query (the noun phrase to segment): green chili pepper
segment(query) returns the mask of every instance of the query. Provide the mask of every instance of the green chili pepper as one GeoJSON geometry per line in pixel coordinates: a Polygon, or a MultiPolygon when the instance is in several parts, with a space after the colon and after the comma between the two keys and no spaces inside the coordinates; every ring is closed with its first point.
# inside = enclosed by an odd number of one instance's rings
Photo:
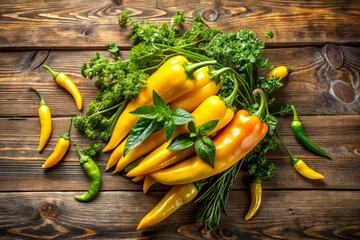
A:
{"type": "Polygon", "coordinates": [[[82,154],[77,144],[75,142],[75,147],[78,154],[79,155],[80,163],[85,173],[86,173],[90,180],[90,184],[89,188],[87,192],[81,195],[76,195],[75,198],[76,200],[84,202],[87,202],[93,199],[97,194],[100,188],[101,182],[101,175],[100,170],[96,163],[89,156],[82,154]]]}
{"type": "Polygon", "coordinates": [[[293,112],[293,120],[291,124],[291,125],[294,135],[299,142],[305,147],[314,153],[327,158],[331,159],[331,156],[325,151],[317,146],[307,137],[303,131],[302,124],[298,117],[294,104],[291,105],[293,112]]]}

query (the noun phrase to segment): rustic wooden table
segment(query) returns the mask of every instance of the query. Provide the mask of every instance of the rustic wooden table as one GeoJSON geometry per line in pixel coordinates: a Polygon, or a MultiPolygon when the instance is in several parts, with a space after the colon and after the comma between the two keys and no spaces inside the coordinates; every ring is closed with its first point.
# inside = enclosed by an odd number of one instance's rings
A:
{"type": "MultiPolygon", "coordinates": [[[[360,239],[360,47],[360,3],[356,1],[304,1],[263,1],[209,0],[199,1],[147,0],[79,1],[71,0],[19,1],[1,0],[0,5],[0,231],[0,239],[82,238],[97,239],[147,238],[180,239],[192,238],[197,239],[269,239],[273,238],[298,239],[360,239]],[[83,95],[85,107],[94,98],[96,91],[92,81],[81,77],[80,67],[98,51],[105,55],[105,44],[114,40],[125,52],[130,48],[128,32],[117,27],[117,18],[126,8],[135,19],[155,22],[169,22],[171,16],[177,11],[184,11],[187,19],[200,14],[210,26],[228,32],[233,32],[243,28],[249,28],[261,36],[266,29],[273,29],[275,36],[268,44],[263,53],[273,65],[284,64],[295,68],[276,97],[279,103],[295,102],[306,132],[319,145],[332,154],[333,160],[316,157],[300,146],[293,136],[289,127],[291,116],[280,118],[279,130],[292,149],[314,168],[326,176],[324,181],[308,181],[294,171],[284,150],[269,153],[269,158],[277,164],[277,172],[275,181],[264,183],[263,203],[257,215],[249,221],[242,220],[249,205],[248,176],[242,172],[230,196],[227,216],[223,216],[219,228],[211,233],[202,230],[201,226],[196,225],[193,217],[194,205],[189,203],[162,223],[143,231],[136,231],[137,222],[160,200],[167,188],[157,185],[145,196],[141,191],[141,184],[135,184],[125,177],[104,172],[108,154],[102,154],[96,159],[102,171],[103,183],[99,196],[93,201],[86,204],[75,201],[73,196],[88,189],[88,180],[79,164],[77,154],[72,147],[64,160],[52,170],[44,171],[40,166],[52,151],[59,136],[66,128],[70,117],[79,113],[68,94],[55,84],[49,74],[40,66],[47,64],[67,73],[75,81],[83,95]],[[53,114],[53,133],[45,150],[39,155],[37,148],[39,133],[39,122],[37,114],[38,97],[28,90],[29,84],[42,91],[53,114]]],[[[84,146],[91,142],[74,129],[71,134],[72,141],[84,146]]]]}

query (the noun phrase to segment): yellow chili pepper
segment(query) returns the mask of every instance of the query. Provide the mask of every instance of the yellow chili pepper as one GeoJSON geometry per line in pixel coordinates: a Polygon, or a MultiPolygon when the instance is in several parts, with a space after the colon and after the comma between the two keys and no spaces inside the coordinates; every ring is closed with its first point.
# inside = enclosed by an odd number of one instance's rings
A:
{"type": "Polygon", "coordinates": [[[53,152],[51,154],[46,160],[42,166],[42,168],[49,168],[55,165],[60,161],[62,160],[68,150],[70,145],[70,141],[71,137],[70,136],[70,132],[72,124],[73,118],[71,118],[70,121],[70,123],[66,132],[62,134],[57,143],[55,147],[53,152]]]}
{"type": "Polygon", "coordinates": [[[209,70],[207,66],[198,70],[194,73],[196,81],[195,80],[195,85],[194,89],[187,93],[176,99],[170,103],[170,109],[180,108],[190,112],[194,110],[206,99],[212,95],[216,94],[220,88],[220,84],[215,84],[217,83],[209,78],[211,78],[208,72],[209,70]]]}
{"type": "Polygon", "coordinates": [[[292,70],[290,67],[290,69],[284,66],[280,66],[273,68],[267,75],[267,77],[278,77],[280,80],[286,77],[292,70]]]}
{"type": "Polygon", "coordinates": [[[247,220],[251,219],[255,214],[258,210],[261,204],[262,198],[262,189],[261,180],[257,177],[256,176],[250,185],[251,203],[250,207],[244,219],[247,220]]]}
{"type": "Polygon", "coordinates": [[[40,136],[38,148],[38,151],[41,152],[44,148],[47,142],[50,137],[52,130],[52,124],[51,111],[49,107],[47,105],[42,95],[39,91],[32,87],[28,88],[33,91],[38,95],[40,99],[40,103],[38,109],[38,113],[40,121],[40,128],[41,128],[40,132],[40,136]]]}
{"type": "Polygon", "coordinates": [[[204,66],[217,63],[214,61],[209,61],[193,64],[191,64],[184,56],[175,56],[168,60],[162,65],[148,78],[146,87],[141,90],[137,98],[131,100],[117,121],[110,139],[107,145],[104,147],[103,152],[106,152],[115,148],[127,135],[138,118],[137,116],[130,114],[130,112],[141,106],[152,104],[152,94],[154,90],[158,93],[160,97],[168,103],[176,99],[187,92],[193,89],[194,85],[194,81],[188,77],[192,76],[194,71],[204,66]]]}
{"type": "MultiPolygon", "coordinates": [[[[191,113],[195,119],[193,122],[197,125],[203,124],[208,121],[217,119],[222,120],[226,114],[227,110],[224,102],[217,96],[214,95],[209,97],[201,104],[191,113]]],[[[155,137],[151,136],[147,139],[145,144],[141,144],[132,151],[133,153],[130,157],[128,154],[120,159],[114,172],[120,171],[127,165],[134,161],[139,157],[140,153],[143,153],[144,149],[148,150],[147,153],[157,148],[162,144],[166,147],[170,144],[171,140],[165,143],[166,138],[164,133],[162,139],[155,137]]],[[[178,127],[175,132],[172,139],[182,133],[188,132],[188,131],[185,125],[178,127]]],[[[217,126],[216,130],[225,124],[221,122],[222,123],[217,126]]],[[[136,167],[129,172],[130,176],[132,172],[136,167]]],[[[154,155],[155,150],[154,152],[150,153],[150,155],[154,155]]],[[[170,152],[176,153],[176,151],[172,151],[170,152]]],[[[147,160],[144,159],[142,162],[147,160]]]]}
{"type": "Polygon", "coordinates": [[[75,101],[78,110],[81,110],[83,105],[83,102],[82,97],[77,87],[73,81],[65,74],[61,72],[57,72],[55,71],[47,65],[42,66],[47,70],[48,70],[51,75],[57,84],[58,84],[69,92],[72,96],[75,101]]]}
{"type": "Polygon", "coordinates": [[[308,166],[303,160],[299,159],[298,160],[293,166],[297,172],[301,174],[303,176],[309,179],[323,179],[325,178],[324,175],[321,174],[315,171],[308,166]]]}
{"type": "Polygon", "coordinates": [[[213,141],[216,150],[214,164],[213,168],[198,156],[187,159],[178,164],[166,169],[159,170],[150,174],[156,181],[163,184],[170,185],[185,184],[198,181],[215,175],[222,172],[235,164],[250,152],[265,136],[268,130],[268,126],[257,117],[265,110],[266,98],[264,93],[258,89],[255,93],[260,93],[261,99],[261,103],[258,111],[252,116],[247,111],[243,110],[238,111],[230,123],[213,141]]]}
{"type": "Polygon", "coordinates": [[[131,179],[133,183],[134,182],[139,182],[145,178],[145,175],[140,175],[142,176],[137,176],[131,179]]]}
{"type": "Polygon", "coordinates": [[[157,181],[149,175],[145,175],[144,181],[143,184],[143,190],[144,194],[146,194],[150,188],[152,186],[157,183],[157,181]]]}
{"type": "MultiPolygon", "coordinates": [[[[181,96],[170,103],[170,108],[181,108],[187,111],[191,112],[210,96],[216,94],[220,88],[219,84],[216,84],[215,81],[210,80],[210,76],[208,72],[208,66],[201,68],[194,72],[194,78],[195,76],[194,85],[194,89],[187,93],[181,96]]],[[[115,173],[120,171],[128,164],[135,159],[150,151],[154,149],[160,145],[165,141],[166,137],[165,131],[161,130],[153,134],[137,147],[128,153],[126,157],[127,161],[124,161],[121,165],[119,164],[114,172],[115,173]]],[[[110,156],[106,167],[106,171],[113,167],[116,163],[117,164],[123,155],[126,139],[117,146],[110,156]]]]}
{"type": "Polygon", "coordinates": [[[305,177],[309,179],[322,179],[326,178],[321,174],[317,172],[312,169],[302,160],[296,157],[292,154],[290,150],[284,142],[279,133],[277,132],[278,137],[285,148],[285,149],[289,156],[292,162],[292,164],[295,170],[300,174],[305,177]]]}
{"type": "Polygon", "coordinates": [[[137,227],[138,231],[156,224],[162,221],[172,214],[185,204],[191,202],[197,195],[199,191],[193,183],[189,183],[189,184],[173,186],[168,192],[154,208],[145,216],[141,220],[137,227]]]}

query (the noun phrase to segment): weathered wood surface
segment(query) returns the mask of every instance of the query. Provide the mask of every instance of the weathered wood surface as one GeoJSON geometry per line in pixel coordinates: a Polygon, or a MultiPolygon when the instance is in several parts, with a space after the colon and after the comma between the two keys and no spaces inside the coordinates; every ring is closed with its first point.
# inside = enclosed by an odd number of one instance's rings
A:
{"type": "MultiPolygon", "coordinates": [[[[252,1],[171,1],[154,0],[146,1],[123,0],[105,1],[16,1],[2,0],[0,4],[0,215],[0,239],[37,239],[46,238],[71,239],[75,238],[100,239],[272,239],[360,239],[360,172],[360,46],[360,3],[356,1],[263,1],[256,3],[252,1]],[[253,219],[247,222],[243,220],[249,203],[248,185],[251,178],[242,171],[229,198],[228,216],[223,216],[220,227],[210,234],[194,223],[194,204],[188,204],[162,223],[144,231],[136,231],[137,223],[159,200],[168,188],[160,185],[155,185],[148,195],[143,195],[141,183],[132,183],[130,179],[104,171],[109,153],[102,153],[96,159],[102,171],[103,183],[99,197],[87,204],[76,202],[72,196],[87,189],[88,181],[79,164],[73,146],[62,162],[52,170],[44,171],[40,166],[51,152],[60,134],[66,130],[70,117],[79,113],[71,97],[53,81],[41,65],[48,64],[60,71],[64,71],[75,81],[83,95],[85,107],[94,97],[97,92],[91,80],[83,78],[80,73],[81,64],[88,61],[98,50],[103,55],[106,42],[115,41],[123,50],[124,58],[130,45],[128,31],[119,29],[116,17],[127,8],[134,19],[157,23],[169,21],[176,11],[184,11],[187,20],[200,13],[210,26],[229,33],[247,27],[261,36],[266,29],[273,29],[275,36],[263,52],[273,65],[285,64],[296,69],[286,78],[284,87],[275,96],[278,104],[295,102],[305,129],[311,139],[333,155],[333,161],[315,156],[299,145],[289,128],[291,116],[280,118],[279,131],[292,150],[312,167],[327,177],[321,181],[309,181],[298,175],[292,168],[288,157],[283,149],[269,153],[269,158],[277,164],[277,172],[275,181],[263,183],[264,195],[261,209],[253,219]],[[39,134],[39,122],[37,116],[38,97],[27,89],[31,85],[37,87],[44,95],[53,113],[54,130],[45,150],[40,154],[36,151],[39,134]]],[[[84,146],[91,142],[73,128],[72,141],[84,146]]]]}
{"type": "MultiPolygon", "coordinates": [[[[264,188],[275,189],[306,189],[310,188],[323,189],[359,189],[360,175],[358,170],[360,155],[359,137],[360,133],[360,115],[341,115],[339,116],[302,116],[303,125],[310,138],[333,156],[333,160],[329,160],[315,156],[299,145],[293,136],[290,127],[291,117],[280,118],[279,131],[284,137],[290,148],[300,157],[307,161],[309,165],[326,176],[325,181],[309,181],[298,175],[292,168],[289,159],[284,150],[279,150],[268,155],[276,164],[278,168],[275,181],[264,183],[264,188]]],[[[67,129],[69,118],[54,118],[54,129],[51,139],[43,152],[39,154],[37,149],[39,126],[38,119],[34,118],[19,120],[4,118],[0,119],[0,191],[24,191],[28,190],[37,191],[68,190],[84,190],[88,187],[88,183],[78,162],[77,154],[72,147],[62,162],[55,168],[45,171],[41,168],[42,164],[51,153],[59,136],[67,129]]],[[[103,181],[102,190],[141,190],[141,184],[134,184],[128,179],[119,175],[111,175],[111,171],[106,173],[104,171],[109,155],[108,153],[102,153],[96,158],[103,173],[103,181]]],[[[72,142],[77,142],[81,147],[91,143],[75,129],[72,133],[72,142]]],[[[249,183],[246,175],[242,174],[243,180],[239,180],[237,188],[246,189],[249,183]]]]}
{"type": "Polygon", "coordinates": [[[150,238],[163,239],[232,239],[275,239],[279,238],[290,239],[358,239],[360,227],[357,222],[360,214],[360,207],[358,203],[360,192],[356,191],[304,191],[264,191],[264,197],[263,204],[256,217],[250,221],[243,220],[248,204],[248,191],[235,191],[231,193],[228,207],[231,209],[226,217],[222,218],[221,227],[212,233],[205,231],[198,225],[194,224],[193,215],[195,208],[193,204],[186,205],[163,222],[152,228],[141,232],[135,230],[139,220],[161,199],[163,193],[157,192],[151,192],[148,196],[138,192],[104,192],[92,202],[85,204],[75,201],[73,195],[79,192],[44,192],[0,193],[0,206],[6,206],[5,211],[0,211],[0,233],[3,239],[46,239],[56,237],[60,239],[86,238],[95,239],[146,239],[150,238]],[[125,199],[133,203],[130,207],[125,199]],[[11,200],[12,204],[8,204],[11,200]]]}
{"type": "Polygon", "coordinates": [[[202,15],[204,19],[208,21],[210,26],[229,32],[236,31],[240,28],[249,28],[261,36],[268,29],[274,29],[275,38],[269,43],[275,45],[294,45],[323,44],[328,42],[358,44],[360,40],[359,2],[342,0],[330,1],[323,0],[317,1],[263,1],[259,3],[249,0],[244,1],[230,0],[185,1],[165,0],[140,0],[74,1],[70,0],[62,1],[52,0],[39,2],[3,0],[1,4],[0,13],[1,30],[0,47],[9,48],[45,48],[50,47],[63,48],[103,48],[110,38],[120,46],[129,46],[126,31],[118,29],[117,18],[123,10],[128,9],[132,17],[139,20],[170,23],[170,18],[178,11],[183,11],[189,20],[196,15],[202,15]]]}
{"type": "MultiPolygon", "coordinates": [[[[277,93],[277,103],[282,104],[294,101],[301,115],[319,115],[360,114],[360,78],[359,74],[360,68],[360,47],[338,46],[329,44],[322,47],[264,49],[264,56],[268,58],[272,65],[284,65],[291,66],[295,69],[285,81],[285,86],[277,93]],[[335,51],[344,57],[340,59],[334,59],[330,56],[335,51]]],[[[0,60],[0,75],[1,79],[0,98],[1,109],[0,116],[6,117],[11,116],[28,117],[37,115],[36,95],[27,88],[32,85],[43,91],[48,105],[54,109],[53,116],[58,117],[75,115],[79,113],[71,97],[60,86],[56,85],[47,71],[42,68],[43,63],[54,67],[58,71],[63,71],[74,80],[83,95],[85,107],[94,98],[97,89],[93,86],[93,81],[82,77],[80,73],[81,64],[89,61],[94,56],[96,51],[84,51],[80,53],[76,51],[27,51],[25,52],[2,52],[0,60]]],[[[99,53],[106,57],[107,53],[103,51],[99,53]]],[[[126,59],[128,54],[125,50],[123,54],[126,59]]]]}

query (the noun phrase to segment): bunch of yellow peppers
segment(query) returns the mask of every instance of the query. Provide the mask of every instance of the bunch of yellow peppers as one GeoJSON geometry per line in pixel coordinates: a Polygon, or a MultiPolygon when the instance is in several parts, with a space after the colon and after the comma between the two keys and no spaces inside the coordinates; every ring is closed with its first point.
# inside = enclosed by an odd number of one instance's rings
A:
{"type": "MultiPolygon", "coordinates": [[[[143,189],[145,194],[151,186],[158,182],[163,184],[172,186],[169,191],[153,210],[148,213],[139,223],[138,230],[151,226],[163,220],[182,206],[195,198],[200,189],[199,181],[208,178],[224,171],[238,162],[256,146],[267,134],[268,126],[260,120],[259,115],[265,110],[266,98],[262,90],[257,89],[253,92],[260,95],[261,103],[258,111],[252,115],[244,109],[234,113],[230,106],[217,96],[220,85],[212,81],[208,66],[203,66],[189,73],[184,66],[192,66],[183,56],[176,56],[169,59],[149,77],[146,87],[142,89],[138,96],[130,102],[119,118],[110,140],[103,150],[105,152],[113,149],[105,170],[115,167],[114,174],[121,171],[143,155],[139,164],[127,172],[126,176],[132,178],[134,182],[144,180],[143,189]],[[165,131],[161,130],[152,134],[139,145],[123,156],[127,136],[138,117],[129,113],[140,105],[151,105],[151,94],[154,89],[172,108],[181,108],[191,112],[196,126],[211,120],[219,120],[216,128],[208,134],[212,139],[216,150],[213,168],[197,156],[193,147],[186,148],[181,150],[168,150],[172,139],[181,134],[190,132],[185,124],[176,128],[175,133],[171,139],[167,142],[165,131]]],[[[285,77],[287,73],[281,72],[281,77],[285,77]]]]}

